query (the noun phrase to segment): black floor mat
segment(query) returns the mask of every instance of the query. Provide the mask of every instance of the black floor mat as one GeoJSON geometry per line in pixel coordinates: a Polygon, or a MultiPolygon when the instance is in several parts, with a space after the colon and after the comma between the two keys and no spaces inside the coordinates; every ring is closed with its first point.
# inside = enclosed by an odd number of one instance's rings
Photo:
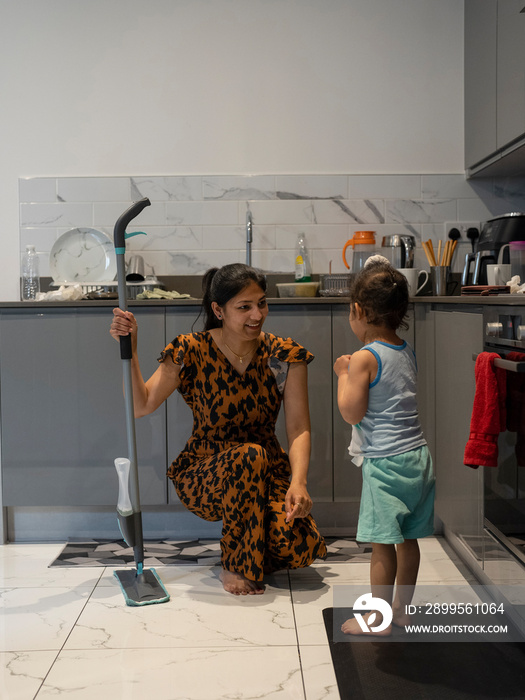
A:
{"type": "Polygon", "coordinates": [[[525,698],[525,643],[493,643],[433,642],[424,643],[375,641],[333,642],[333,630],[334,608],[323,609],[324,621],[341,700],[458,700],[511,700],[525,698]]]}
{"type": "MultiPolygon", "coordinates": [[[[214,565],[220,563],[220,542],[216,539],[198,539],[196,540],[160,540],[144,542],[144,566],[197,565],[214,565]]],[[[61,553],[50,565],[68,567],[72,566],[109,567],[117,567],[134,564],[133,549],[127,546],[123,540],[75,540],[71,539],[65,546],[61,553]]],[[[366,562],[370,560],[371,547],[359,546],[353,538],[325,537],[328,550],[327,560],[334,562],[366,562]]]]}

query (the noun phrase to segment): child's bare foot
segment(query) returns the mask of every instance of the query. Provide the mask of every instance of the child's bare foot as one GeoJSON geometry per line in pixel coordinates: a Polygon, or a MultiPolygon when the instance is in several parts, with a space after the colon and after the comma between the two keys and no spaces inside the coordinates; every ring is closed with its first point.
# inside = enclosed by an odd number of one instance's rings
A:
{"type": "Polygon", "coordinates": [[[255,582],[250,581],[240,574],[223,569],[222,568],[219,577],[223,584],[224,590],[235,595],[254,595],[264,593],[264,588],[255,582]]]}
{"type": "Polygon", "coordinates": [[[410,625],[412,621],[411,616],[406,613],[403,609],[399,608],[400,609],[393,608],[393,621],[392,619],[393,624],[399,627],[405,627],[406,625],[410,625]]]}
{"type": "MultiPolygon", "coordinates": [[[[377,632],[372,629],[368,632],[362,630],[356,618],[349,618],[341,627],[341,631],[345,634],[356,635],[387,636],[391,635],[392,630],[392,626],[390,625],[382,631],[377,632]]],[[[373,627],[378,627],[382,619],[381,615],[377,612],[377,617],[372,622],[373,627]]],[[[376,613],[368,613],[362,617],[369,628],[368,621],[371,615],[376,613]]]]}

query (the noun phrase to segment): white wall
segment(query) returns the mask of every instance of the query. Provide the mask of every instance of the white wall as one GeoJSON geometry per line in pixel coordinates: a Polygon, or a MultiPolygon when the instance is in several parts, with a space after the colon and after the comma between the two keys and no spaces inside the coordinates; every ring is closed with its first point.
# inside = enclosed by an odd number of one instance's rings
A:
{"type": "Polygon", "coordinates": [[[2,87],[0,181],[2,196],[2,228],[3,276],[0,280],[0,299],[18,299],[18,178],[31,176],[298,173],[402,174],[406,173],[463,173],[463,0],[195,0],[0,0],[0,40],[3,53],[0,81],[2,87]]]}

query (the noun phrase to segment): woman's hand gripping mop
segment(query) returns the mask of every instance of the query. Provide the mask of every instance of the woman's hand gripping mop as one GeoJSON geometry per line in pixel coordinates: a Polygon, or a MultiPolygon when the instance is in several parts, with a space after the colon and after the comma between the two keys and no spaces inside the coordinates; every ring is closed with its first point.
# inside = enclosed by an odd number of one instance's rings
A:
{"type": "MultiPolygon", "coordinates": [[[[119,494],[117,508],[119,526],[123,537],[128,546],[133,547],[136,566],[136,571],[128,569],[115,571],[114,575],[120,583],[127,605],[136,606],[167,602],[170,597],[154,569],[143,570],[144,553],[142,523],[140,504],[133,397],[131,365],[132,351],[131,335],[120,337],[120,350],[123,368],[128,452],[128,459],[122,458],[114,459],[119,481],[119,494]]],[[[115,224],[114,233],[114,242],[116,255],[119,305],[123,311],[127,311],[127,294],[125,278],[125,239],[137,234],[124,232],[127,226],[151,202],[145,198],[134,204],[122,214],[115,224]]]]}

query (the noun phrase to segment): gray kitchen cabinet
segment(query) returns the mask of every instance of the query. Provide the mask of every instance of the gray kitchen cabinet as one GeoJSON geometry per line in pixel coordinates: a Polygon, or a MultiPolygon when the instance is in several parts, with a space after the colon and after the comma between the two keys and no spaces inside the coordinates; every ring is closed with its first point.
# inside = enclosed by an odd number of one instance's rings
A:
{"type": "MultiPolygon", "coordinates": [[[[315,355],[315,360],[308,366],[308,377],[312,431],[312,447],[309,476],[309,493],[319,501],[332,501],[332,458],[330,334],[331,324],[330,306],[302,306],[270,305],[270,311],[264,327],[266,331],[284,337],[291,337],[315,355]]],[[[191,433],[192,425],[191,413],[179,393],[175,392],[168,400],[168,452],[170,462],[179,454],[191,433]]],[[[199,309],[191,307],[167,309],[166,318],[166,336],[169,340],[179,334],[202,329],[201,319],[195,324],[199,309]]],[[[284,424],[284,414],[282,410],[277,423],[277,436],[284,449],[288,449],[284,424]]],[[[171,486],[169,492],[169,501],[175,503],[179,499],[171,486]]]]}
{"type": "MultiPolygon", "coordinates": [[[[309,493],[316,502],[333,501],[332,427],[331,348],[331,310],[329,306],[311,305],[306,304],[300,306],[270,305],[270,311],[265,324],[265,330],[282,337],[290,337],[308,349],[316,357],[308,366],[308,384],[312,442],[308,484],[309,493]]],[[[284,426],[284,411],[281,412],[277,425],[277,436],[283,448],[287,450],[287,441],[284,426]]]]}
{"type": "Polygon", "coordinates": [[[525,13],[523,0],[465,0],[465,20],[464,24],[465,54],[464,61],[465,85],[465,166],[470,175],[495,176],[521,175],[525,173],[525,13]]]}
{"type": "MultiPolygon", "coordinates": [[[[179,392],[175,391],[166,401],[167,411],[167,450],[168,454],[167,465],[175,459],[182,450],[191,434],[193,423],[192,413],[179,392]]],[[[178,335],[202,330],[202,319],[196,320],[199,314],[200,306],[193,307],[174,307],[166,309],[166,344],[178,335]]],[[[179,499],[171,482],[168,487],[168,500],[170,504],[179,503],[179,499]]]]}
{"type": "Polygon", "coordinates": [[[465,106],[465,167],[473,166],[495,152],[497,147],[496,139],[497,125],[496,119],[497,69],[497,0],[465,0],[464,8],[465,18],[464,22],[465,44],[464,62],[465,106]]]}
{"type": "Polygon", "coordinates": [[[502,148],[519,138],[525,133],[525,14],[524,10],[525,4],[523,0],[498,0],[497,33],[497,147],[502,148]]]}
{"type": "MultiPolygon", "coordinates": [[[[118,345],[108,334],[112,313],[110,308],[4,309],[1,314],[0,327],[2,438],[2,478],[4,506],[87,506],[116,505],[118,485],[114,464],[115,457],[127,456],[127,449],[121,363],[118,345]]],[[[166,460],[165,409],[161,408],[152,415],[137,421],[137,439],[142,505],[166,503],[165,464],[166,460]]],[[[164,309],[134,309],[140,324],[139,350],[144,375],[154,370],[158,350],[164,343],[164,309]]]]}
{"type": "Polygon", "coordinates": [[[336,359],[344,354],[351,354],[359,349],[362,345],[352,332],[349,325],[349,308],[347,304],[333,307],[332,332],[332,372],[333,400],[332,411],[333,415],[334,489],[334,500],[347,502],[350,510],[349,519],[357,528],[357,520],[358,516],[362,482],[361,469],[353,464],[347,449],[350,443],[352,427],[341,418],[337,403],[337,378],[333,370],[333,365],[336,359]]]}
{"type": "Polygon", "coordinates": [[[469,436],[472,410],[475,391],[474,363],[472,355],[483,351],[483,326],[482,313],[442,310],[434,310],[430,315],[434,322],[435,344],[435,440],[434,461],[436,477],[436,513],[446,527],[454,534],[466,540],[479,537],[482,532],[482,469],[475,470],[463,465],[464,450],[469,436]]]}
{"type": "MultiPolygon", "coordinates": [[[[333,419],[334,477],[334,501],[347,501],[352,512],[355,525],[357,525],[362,480],[360,468],[356,467],[351,460],[347,450],[351,439],[351,426],[342,419],[337,404],[337,376],[332,372],[333,392],[333,419]]],[[[351,354],[364,345],[355,336],[349,327],[349,309],[346,304],[339,306],[333,306],[332,334],[332,366],[336,359],[344,354],[351,354]]],[[[407,321],[409,326],[407,331],[400,330],[398,334],[414,348],[414,311],[410,307],[407,321]]]]}
{"type": "Polygon", "coordinates": [[[416,356],[418,368],[417,389],[418,408],[421,426],[431,454],[435,455],[435,340],[434,321],[430,304],[417,303],[414,310],[414,327],[416,342],[416,356]]]}

